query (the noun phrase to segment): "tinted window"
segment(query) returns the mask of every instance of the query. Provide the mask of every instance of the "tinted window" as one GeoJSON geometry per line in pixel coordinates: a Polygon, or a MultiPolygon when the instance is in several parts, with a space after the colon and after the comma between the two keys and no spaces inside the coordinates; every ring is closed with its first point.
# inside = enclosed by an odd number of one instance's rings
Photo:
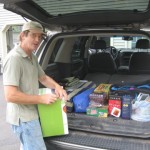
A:
{"type": "Polygon", "coordinates": [[[61,45],[63,41],[63,38],[59,39],[58,39],[54,47],[51,57],[49,61],[49,64],[54,62],[56,56],[61,45]]]}
{"type": "Polygon", "coordinates": [[[82,38],[80,37],[79,36],[76,40],[72,50],[72,58],[70,59],[74,60],[79,59],[81,55],[81,43],[82,45],[81,41],[82,43],[82,38]]]}

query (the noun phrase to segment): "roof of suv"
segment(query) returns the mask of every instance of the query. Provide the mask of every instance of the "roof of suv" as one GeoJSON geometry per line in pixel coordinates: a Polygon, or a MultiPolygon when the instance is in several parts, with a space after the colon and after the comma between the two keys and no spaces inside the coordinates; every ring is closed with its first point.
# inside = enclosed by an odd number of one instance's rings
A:
{"type": "Polygon", "coordinates": [[[119,26],[119,25],[131,27],[133,26],[133,24],[137,26],[142,23],[142,24],[149,20],[150,16],[150,7],[149,0],[143,0],[145,1],[137,0],[125,0],[121,1],[111,0],[76,0],[72,1],[66,0],[46,0],[48,1],[42,0],[4,0],[6,1],[0,0],[0,2],[4,3],[4,8],[12,11],[25,17],[29,19],[38,21],[40,22],[47,27],[59,26],[63,26],[68,28],[72,28],[73,27],[77,29],[77,28],[98,26],[119,26]]]}

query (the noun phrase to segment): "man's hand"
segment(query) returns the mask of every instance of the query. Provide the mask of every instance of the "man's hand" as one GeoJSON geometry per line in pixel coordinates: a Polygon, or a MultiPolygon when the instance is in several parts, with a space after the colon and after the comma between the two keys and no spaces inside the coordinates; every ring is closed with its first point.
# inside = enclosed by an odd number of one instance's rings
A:
{"type": "Polygon", "coordinates": [[[56,95],[61,99],[67,101],[68,100],[68,96],[66,92],[63,88],[64,87],[59,86],[56,86],[55,91],[56,95]]]}
{"type": "Polygon", "coordinates": [[[66,100],[64,101],[68,100],[68,96],[65,90],[55,81],[50,77],[46,75],[43,75],[43,76],[39,78],[39,81],[46,87],[51,89],[55,89],[55,92],[56,96],[60,98],[61,99],[66,100]]]}
{"type": "Polygon", "coordinates": [[[49,94],[47,94],[41,95],[41,102],[39,103],[44,104],[51,104],[55,102],[58,98],[59,97],[55,94],[51,93],[49,94]]]}

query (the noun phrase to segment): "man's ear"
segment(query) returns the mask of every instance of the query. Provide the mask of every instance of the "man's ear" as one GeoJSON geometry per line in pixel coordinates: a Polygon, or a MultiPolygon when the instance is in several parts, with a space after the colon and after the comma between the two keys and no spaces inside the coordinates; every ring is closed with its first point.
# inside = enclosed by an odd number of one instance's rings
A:
{"type": "Polygon", "coordinates": [[[23,33],[22,31],[20,34],[20,40],[22,41],[24,39],[25,35],[24,31],[23,33]]]}
{"type": "Polygon", "coordinates": [[[21,37],[25,36],[24,32],[21,32],[20,35],[21,37]]]}

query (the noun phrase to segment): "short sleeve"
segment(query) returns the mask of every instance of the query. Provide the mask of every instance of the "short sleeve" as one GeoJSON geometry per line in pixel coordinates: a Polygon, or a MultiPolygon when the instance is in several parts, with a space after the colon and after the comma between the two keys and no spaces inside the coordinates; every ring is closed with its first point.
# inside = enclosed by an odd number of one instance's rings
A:
{"type": "Polygon", "coordinates": [[[4,63],[3,70],[3,83],[4,85],[8,85],[19,86],[19,83],[21,75],[21,62],[18,57],[14,56],[12,56],[8,58],[7,59],[4,63]]]}
{"type": "Polygon", "coordinates": [[[45,75],[45,73],[39,64],[38,65],[38,76],[39,78],[44,75],[45,75]]]}
{"type": "Polygon", "coordinates": [[[38,62],[38,60],[36,56],[34,54],[33,57],[36,63],[38,70],[38,78],[39,78],[44,75],[45,75],[45,72],[44,71],[38,62]]]}

